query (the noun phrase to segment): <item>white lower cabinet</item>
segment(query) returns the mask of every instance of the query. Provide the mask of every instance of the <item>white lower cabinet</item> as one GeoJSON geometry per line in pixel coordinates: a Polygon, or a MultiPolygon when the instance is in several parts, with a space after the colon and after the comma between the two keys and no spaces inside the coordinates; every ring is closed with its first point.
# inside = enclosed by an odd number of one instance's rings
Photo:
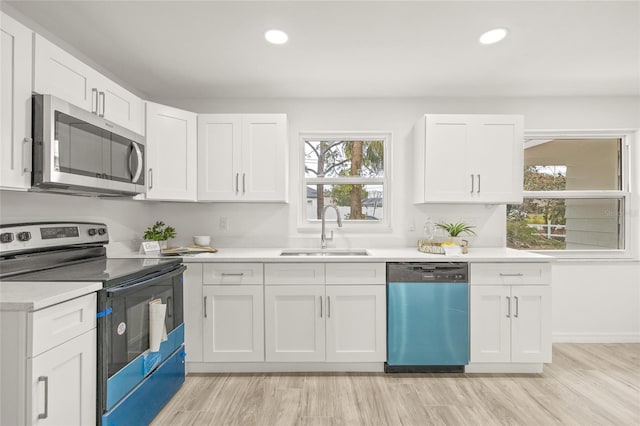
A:
{"type": "Polygon", "coordinates": [[[386,289],[384,285],[327,285],[326,290],[327,309],[326,322],[326,360],[332,362],[382,362],[386,360],[386,289]]]}
{"type": "Polygon", "coordinates": [[[266,361],[297,362],[306,362],[325,361],[325,322],[323,314],[324,285],[277,285],[265,287],[265,315],[266,361]]]}
{"type": "Polygon", "coordinates": [[[2,349],[0,360],[1,391],[0,410],[0,425],[94,425],[96,420],[97,378],[96,367],[97,363],[96,294],[93,293],[36,311],[0,311],[0,345],[2,349]]]}
{"type": "Polygon", "coordinates": [[[384,283],[383,264],[268,264],[265,268],[265,342],[267,361],[294,362],[384,362],[386,358],[386,293],[384,283]],[[354,269],[360,271],[357,276],[353,274],[354,269]]]}
{"type": "Polygon", "coordinates": [[[32,359],[31,387],[32,391],[30,425],[91,425],[95,423],[96,381],[97,331],[94,329],[32,359]]]}
{"type": "Polygon", "coordinates": [[[264,361],[263,302],[263,285],[205,285],[203,289],[204,305],[204,321],[203,362],[237,362],[264,361]]]}
{"type": "MultiPolygon", "coordinates": [[[[532,264],[519,269],[517,264],[505,264],[499,267],[502,271],[494,272],[496,285],[487,285],[486,273],[491,269],[487,264],[475,269],[473,263],[471,267],[470,306],[470,363],[505,363],[538,364],[551,362],[551,290],[550,283],[536,279],[536,285],[529,285],[525,268],[532,269],[532,264]],[[503,284],[500,282],[514,282],[525,281],[517,284],[503,284]]],[[[549,264],[539,264],[544,276],[549,277],[549,264]]]]}
{"type": "Polygon", "coordinates": [[[259,362],[265,360],[264,345],[264,302],[263,265],[259,263],[215,263],[203,265],[202,285],[203,309],[203,362],[259,362]]]}

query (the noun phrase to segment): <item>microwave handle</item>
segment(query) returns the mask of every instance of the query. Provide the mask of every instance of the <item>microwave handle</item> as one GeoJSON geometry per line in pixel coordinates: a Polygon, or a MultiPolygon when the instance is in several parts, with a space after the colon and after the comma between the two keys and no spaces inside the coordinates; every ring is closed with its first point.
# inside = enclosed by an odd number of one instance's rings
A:
{"type": "Polygon", "coordinates": [[[143,170],[143,162],[142,153],[140,149],[136,143],[132,142],[132,149],[130,153],[129,160],[129,171],[132,176],[132,182],[135,183],[138,181],[143,170]],[[132,170],[131,163],[132,158],[134,151],[137,158],[137,169],[134,174],[132,170]]]}

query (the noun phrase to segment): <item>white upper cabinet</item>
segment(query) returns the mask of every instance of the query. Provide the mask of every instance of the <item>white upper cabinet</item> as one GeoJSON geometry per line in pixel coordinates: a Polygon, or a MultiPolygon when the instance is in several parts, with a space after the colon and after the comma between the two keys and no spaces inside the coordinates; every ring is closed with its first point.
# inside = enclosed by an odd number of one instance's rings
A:
{"type": "Polygon", "coordinates": [[[131,130],[139,134],[144,134],[144,103],[141,99],[104,76],[70,54],[39,35],[35,33],[34,42],[34,92],[53,95],[115,123],[131,130]]]}
{"type": "Polygon", "coordinates": [[[515,115],[424,115],[419,121],[414,130],[415,142],[414,158],[416,182],[413,202],[420,203],[518,203],[522,202],[523,182],[523,117],[515,115]]]}
{"type": "Polygon", "coordinates": [[[156,200],[183,201],[195,201],[197,196],[197,114],[158,104],[147,102],[146,109],[147,124],[146,141],[146,198],[156,200]]]}
{"type": "Polygon", "coordinates": [[[0,57],[0,77],[1,81],[0,92],[0,110],[1,114],[0,137],[0,188],[24,190],[30,188],[31,168],[31,114],[32,70],[32,31],[0,11],[0,34],[1,38],[0,57]]]}
{"type": "Polygon", "coordinates": [[[285,114],[206,114],[198,116],[198,199],[204,201],[241,201],[264,202],[287,202],[287,123],[285,114]]]}

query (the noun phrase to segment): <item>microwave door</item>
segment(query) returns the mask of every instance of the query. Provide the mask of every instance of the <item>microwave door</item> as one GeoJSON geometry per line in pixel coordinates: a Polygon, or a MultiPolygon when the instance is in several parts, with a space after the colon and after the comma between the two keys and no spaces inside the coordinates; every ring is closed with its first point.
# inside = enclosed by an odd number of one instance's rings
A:
{"type": "Polygon", "coordinates": [[[95,178],[102,178],[106,175],[105,170],[110,149],[109,142],[105,137],[105,132],[97,126],[81,121],[61,112],[55,111],[55,139],[57,143],[57,171],[95,178]]]}

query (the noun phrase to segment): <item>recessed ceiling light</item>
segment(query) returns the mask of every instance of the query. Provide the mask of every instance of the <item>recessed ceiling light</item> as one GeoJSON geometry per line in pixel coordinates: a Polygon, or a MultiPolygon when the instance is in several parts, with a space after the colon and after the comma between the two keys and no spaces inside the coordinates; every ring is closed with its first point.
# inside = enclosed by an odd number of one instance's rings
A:
{"type": "Polygon", "coordinates": [[[488,45],[489,44],[493,44],[498,42],[505,38],[508,32],[507,28],[497,28],[486,32],[480,36],[479,41],[482,44],[488,45]]]}
{"type": "Polygon", "coordinates": [[[270,30],[265,33],[265,39],[269,42],[273,44],[283,44],[287,42],[288,40],[288,35],[284,32],[280,30],[270,30]]]}

